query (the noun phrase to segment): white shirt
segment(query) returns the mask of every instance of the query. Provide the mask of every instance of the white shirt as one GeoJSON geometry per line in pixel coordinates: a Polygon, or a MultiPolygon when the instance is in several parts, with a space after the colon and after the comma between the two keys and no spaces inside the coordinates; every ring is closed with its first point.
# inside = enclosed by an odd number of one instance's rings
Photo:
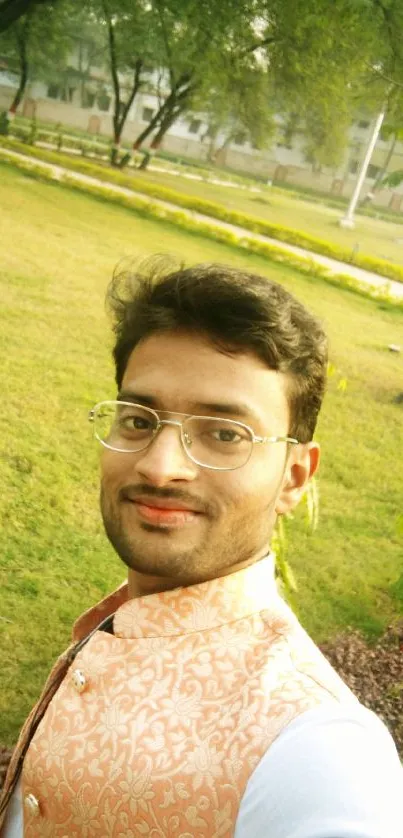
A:
{"type": "MultiPolygon", "coordinates": [[[[285,728],[269,749],[251,776],[242,799],[235,828],[234,838],[403,838],[403,770],[392,739],[383,723],[370,711],[359,705],[326,706],[307,711],[285,728]]],[[[23,838],[21,790],[19,784],[10,803],[3,838],[23,838]]]]}

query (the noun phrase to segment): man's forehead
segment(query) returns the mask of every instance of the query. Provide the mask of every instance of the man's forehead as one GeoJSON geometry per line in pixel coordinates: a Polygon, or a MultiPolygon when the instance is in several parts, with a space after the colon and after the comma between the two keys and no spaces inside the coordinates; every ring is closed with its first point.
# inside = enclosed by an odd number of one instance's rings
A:
{"type": "Polygon", "coordinates": [[[215,413],[231,414],[241,417],[266,417],[268,408],[270,412],[287,409],[284,376],[268,368],[261,359],[251,352],[223,353],[209,341],[198,335],[178,333],[152,335],[140,342],[130,355],[123,379],[119,398],[135,398],[151,407],[175,410],[174,404],[182,404],[176,409],[190,412],[202,408],[204,413],[209,409],[215,413]]]}

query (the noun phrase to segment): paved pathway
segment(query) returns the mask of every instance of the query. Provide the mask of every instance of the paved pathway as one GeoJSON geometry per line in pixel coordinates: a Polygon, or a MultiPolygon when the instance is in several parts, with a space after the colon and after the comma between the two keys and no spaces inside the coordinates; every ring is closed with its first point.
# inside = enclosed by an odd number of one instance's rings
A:
{"type": "Polygon", "coordinates": [[[62,179],[63,175],[67,175],[74,180],[95,185],[117,193],[141,198],[145,203],[151,203],[172,210],[179,211],[193,219],[225,229],[236,234],[242,238],[247,238],[270,244],[303,258],[310,260],[327,268],[330,273],[350,276],[362,283],[388,291],[391,296],[403,300],[403,284],[358,267],[349,263],[342,262],[320,254],[315,253],[261,234],[253,233],[246,229],[176,205],[144,194],[131,189],[97,179],[84,174],[19,153],[0,147],[0,158],[18,159],[28,162],[36,161],[43,167],[50,171],[55,179],[62,179]]]}

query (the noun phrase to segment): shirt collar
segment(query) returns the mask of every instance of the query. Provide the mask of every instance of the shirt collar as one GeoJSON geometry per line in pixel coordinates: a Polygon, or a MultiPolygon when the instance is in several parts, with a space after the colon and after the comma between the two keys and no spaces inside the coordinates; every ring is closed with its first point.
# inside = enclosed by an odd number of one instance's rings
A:
{"type": "Polygon", "coordinates": [[[243,569],[229,575],[187,587],[182,587],[133,599],[128,599],[128,589],[126,583],[80,617],[76,622],[73,629],[73,639],[80,640],[104,619],[115,612],[114,621],[114,636],[126,639],[176,636],[220,627],[230,622],[241,619],[268,608],[273,597],[278,597],[274,575],[274,558],[270,553],[267,557],[243,569]]]}

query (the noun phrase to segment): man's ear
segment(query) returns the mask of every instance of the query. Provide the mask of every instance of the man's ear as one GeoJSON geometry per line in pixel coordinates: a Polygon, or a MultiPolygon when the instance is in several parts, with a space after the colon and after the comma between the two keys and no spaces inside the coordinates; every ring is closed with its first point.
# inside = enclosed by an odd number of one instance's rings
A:
{"type": "Polygon", "coordinates": [[[311,442],[304,444],[299,444],[292,449],[287,462],[281,487],[276,502],[275,510],[278,515],[283,515],[295,508],[301,499],[308,483],[310,479],[316,472],[319,464],[320,456],[320,448],[317,442],[311,442]]]}

